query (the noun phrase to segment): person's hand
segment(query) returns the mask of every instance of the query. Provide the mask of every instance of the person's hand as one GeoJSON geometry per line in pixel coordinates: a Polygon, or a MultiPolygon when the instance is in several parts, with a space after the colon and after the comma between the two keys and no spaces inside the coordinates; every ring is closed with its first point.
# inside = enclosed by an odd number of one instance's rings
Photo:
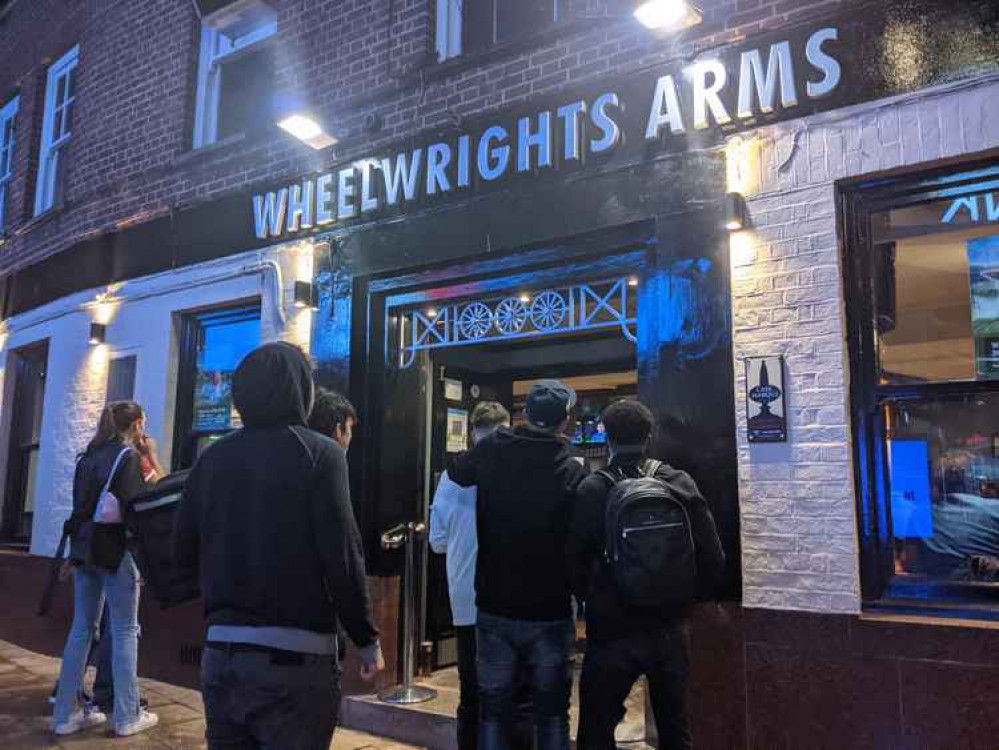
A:
{"type": "Polygon", "coordinates": [[[370,682],[376,677],[379,672],[385,669],[385,661],[380,646],[375,649],[374,658],[370,659],[366,659],[362,655],[362,662],[359,673],[363,681],[370,682]]]}

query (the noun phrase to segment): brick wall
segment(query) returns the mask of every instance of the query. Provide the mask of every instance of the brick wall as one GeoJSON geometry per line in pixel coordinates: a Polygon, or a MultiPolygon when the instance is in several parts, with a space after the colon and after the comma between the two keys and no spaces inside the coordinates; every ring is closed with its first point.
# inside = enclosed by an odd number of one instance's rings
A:
{"type": "Polygon", "coordinates": [[[784,609],[854,612],[860,607],[856,512],[854,496],[843,292],[836,223],[834,181],[999,147],[999,79],[992,77],[774,126],[746,137],[759,146],[758,159],[750,158],[750,230],[732,237],[732,283],[744,594],[745,606],[784,609]],[[786,356],[790,441],[787,445],[748,445],[746,435],[744,356],[779,355],[786,356]]]}
{"type": "Polygon", "coordinates": [[[704,0],[705,23],[681,37],[652,35],[631,18],[629,0],[569,0],[575,20],[565,28],[509,51],[441,66],[432,63],[435,0],[269,0],[279,13],[277,81],[280,91],[311,103],[342,139],[341,144],[318,155],[274,129],[217,148],[190,152],[199,21],[190,0],[16,0],[0,19],[0,103],[20,90],[19,138],[9,212],[16,230],[0,250],[0,272],[32,263],[87,236],[270,181],[284,179],[373,151],[419,131],[457,123],[462,119],[611,72],[637,68],[689,52],[692,45],[711,45],[789,24],[849,0],[704,0]],[[77,42],[81,48],[74,138],[68,147],[63,207],[37,222],[31,218],[47,65],[77,42]],[[377,131],[364,130],[367,115],[377,115],[383,126],[377,131]]]}

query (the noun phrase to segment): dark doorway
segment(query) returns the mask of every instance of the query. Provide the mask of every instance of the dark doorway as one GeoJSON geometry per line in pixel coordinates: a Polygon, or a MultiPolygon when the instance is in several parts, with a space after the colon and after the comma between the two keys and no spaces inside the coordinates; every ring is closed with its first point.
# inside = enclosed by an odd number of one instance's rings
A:
{"type": "Polygon", "coordinates": [[[29,543],[35,503],[35,492],[41,431],[48,350],[48,343],[44,342],[12,352],[12,367],[15,379],[12,397],[12,414],[8,458],[8,469],[2,518],[0,522],[0,537],[6,541],[29,543]]]}

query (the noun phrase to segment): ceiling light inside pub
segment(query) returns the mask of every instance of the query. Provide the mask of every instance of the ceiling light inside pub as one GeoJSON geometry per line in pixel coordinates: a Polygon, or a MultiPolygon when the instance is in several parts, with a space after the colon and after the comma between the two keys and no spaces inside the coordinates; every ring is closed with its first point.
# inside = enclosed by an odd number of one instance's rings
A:
{"type": "Polygon", "coordinates": [[[286,117],[278,122],[278,126],[302,142],[317,150],[323,149],[335,144],[337,139],[325,132],[316,120],[306,115],[296,114],[286,117]]]}
{"type": "Polygon", "coordinates": [[[634,14],[638,21],[650,29],[661,31],[676,31],[699,24],[703,20],[703,16],[698,9],[685,0],[639,0],[634,14]]]}

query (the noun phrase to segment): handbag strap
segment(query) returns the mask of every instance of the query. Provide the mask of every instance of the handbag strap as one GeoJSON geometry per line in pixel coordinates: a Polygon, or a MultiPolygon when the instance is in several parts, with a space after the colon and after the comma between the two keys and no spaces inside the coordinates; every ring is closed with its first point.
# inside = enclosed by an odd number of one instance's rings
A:
{"type": "MultiPolygon", "coordinates": [[[[124,447],[117,456],[113,464],[109,475],[99,497],[100,498],[107,494],[113,481],[121,462],[125,455],[131,451],[130,447],[124,447]]],[[[100,505],[100,500],[98,500],[98,504],[94,511],[95,518],[100,505]]]]}

